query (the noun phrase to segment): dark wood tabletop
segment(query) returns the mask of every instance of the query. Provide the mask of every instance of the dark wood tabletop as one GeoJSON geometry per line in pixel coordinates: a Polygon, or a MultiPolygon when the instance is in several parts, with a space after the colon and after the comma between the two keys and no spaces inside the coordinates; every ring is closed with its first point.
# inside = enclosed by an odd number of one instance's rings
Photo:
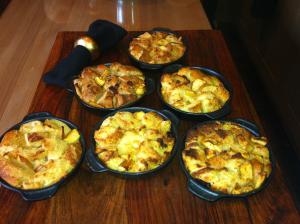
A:
{"type": "MultiPolygon", "coordinates": [[[[300,223],[300,218],[299,214],[278,163],[276,163],[273,177],[269,185],[263,190],[257,194],[247,198],[233,199],[224,199],[214,202],[207,202],[193,195],[187,188],[187,180],[179,164],[177,155],[174,160],[164,169],[155,175],[139,179],[126,179],[107,173],[92,173],[84,164],[76,175],[67,183],[60,187],[57,193],[51,199],[35,202],[25,202],[20,195],[1,187],[0,192],[0,223],[138,223],[256,223],[300,223]]],[[[188,41],[188,52],[183,64],[205,66],[218,71],[226,77],[233,87],[232,110],[228,118],[245,118],[256,123],[264,134],[263,128],[253,106],[242,81],[236,69],[221,33],[217,31],[178,31],[188,41]]],[[[66,118],[78,125],[88,142],[89,133],[95,123],[101,120],[102,115],[89,111],[82,107],[74,96],[62,88],[46,85],[40,82],[29,112],[47,111],[59,117],[66,118]]],[[[75,39],[82,35],[82,32],[59,32],[45,67],[45,72],[51,69],[57,62],[71,51],[75,39]]],[[[127,53],[128,40],[135,32],[131,32],[122,42],[108,52],[103,53],[98,63],[104,63],[117,61],[124,64],[130,64],[127,53]]],[[[158,109],[163,109],[156,92],[147,97],[138,105],[158,109]]],[[[186,130],[194,124],[202,120],[181,118],[179,129],[180,136],[184,136],[186,130]]],[[[145,74],[157,80],[161,72],[145,71],[145,74]]],[[[270,143],[272,148],[272,139],[269,139],[270,143]]]]}

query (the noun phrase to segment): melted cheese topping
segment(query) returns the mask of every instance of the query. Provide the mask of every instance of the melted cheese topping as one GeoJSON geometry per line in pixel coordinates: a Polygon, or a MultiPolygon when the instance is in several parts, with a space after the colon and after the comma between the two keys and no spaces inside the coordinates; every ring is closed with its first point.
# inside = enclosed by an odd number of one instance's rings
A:
{"type": "Polygon", "coordinates": [[[15,187],[23,189],[35,189],[44,188],[57,182],[73,170],[79,159],[82,152],[79,140],[79,135],[74,136],[74,132],[78,133],[76,129],[71,130],[67,125],[57,120],[45,120],[44,122],[38,121],[34,121],[21,125],[20,129],[7,132],[4,136],[0,144],[0,176],[8,183],[15,187]],[[72,139],[68,136],[70,133],[73,137],[72,139]]]}
{"type": "Polygon", "coordinates": [[[172,74],[163,74],[161,78],[161,93],[164,101],[176,108],[183,111],[195,113],[207,113],[212,112],[218,110],[223,107],[228,100],[230,96],[228,90],[224,86],[222,82],[217,78],[213,76],[207,75],[197,69],[193,69],[188,67],[180,68],[179,71],[172,74]]]}
{"type": "Polygon", "coordinates": [[[164,162],[169,157],[174,145],[174,138],[170,135],[171,131],[171,123],[169,120],[165,120],[156,113],[152,112],[144,113],[146,112],[119,112],[114,115],[104,120],[99,130],[94,133],[94,137],[96,142],[96,152],[100,160],[106,164],[106,166],[114,170],[130,172],[140,172],[154,169],[164,162]]]}
{"type": "Polygon", "coordinates": [[[194,178],[202,180],[210,184],[211,188],[215,190],[230,194],[239,194],[248,192],[259,188],[264,181],[271,173],[271,163],[269,157],[269,152],[266,146],[267,142],[265,137],[256,137],[248,131],[236,124],[229,122],[216,122],[208,124],[202,125],[195,129],[190,131],[185,142],[185,148],[182,153],[185,166],[189,172],[194,178]]]}
{"type": "Polygon", "coordinates": [[[176,35],[163,32],[155,32],[151,34],[147,32],[144,33],[136,38],[134,38],[130,44],[129,49],[130,54],[137,60],[151,64],[163,64],[175,61],[183,56],[186,49],[181,39],[181,37],[177,37],[176,35]]]}
{"type": "Polygon", "coordinates": [[[117,63],[112,63],[110,66],[100,65],[96,67],[88,67],[83,70],[79,78],[74,80],[74,83],[77,95],[85,102],[90,105],[99,108],[117,108],[119,107],[135,101],[143,96],[145,92],[145,87],[144,76],[142,72],[136,68],[132,66],[127,66],[117,63]]]}

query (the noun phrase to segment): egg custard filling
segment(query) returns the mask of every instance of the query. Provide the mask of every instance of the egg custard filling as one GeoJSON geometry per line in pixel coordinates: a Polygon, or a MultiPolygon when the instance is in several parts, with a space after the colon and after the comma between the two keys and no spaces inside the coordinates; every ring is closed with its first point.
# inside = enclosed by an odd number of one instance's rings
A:
{"type": "Polygon", "coordinates": [[[198,69],[187,67],[183,67],[176,72],[171,74],[167,73],[163,74],[161,78],[161,94],[165,102],[174,107],[185,112],[198,113],[207,113],[216,111],[222,108],[229,99],[230,95],[228,90],[224,86],[222,82],[217,78],[213,76],[204,73],[198,69]]]}
{"type": "Polygon", "coordinates": [[[132,66],[123,65],[119,63],[113,63],[110,65],[99,65],[95,67],[88,67],[83,70],[81,74],[78,78],[74,80],[74,84],[76,92],[80,99],[89,105],[98,108],[117,108],[125,105],[135,101],[142,97],[146,90],[145,82],[145,78],[142,72],[136,68],[132,66]]]}
{"type": "Polygon", "coordinates": [[[24,124],[17,130],[11,130],[5,134],[0,144],[0,175],[6,182],[15,187],[22,189],[35,189],[44,188],[54,184],[59,181],[74,169],[80,158],[82,153],[81,145],[79,140],[80,136],[76,129],[72,129],[64,123],[58,120],[52,119],[47,119],[44,121],[32,121],[24,124]]]}
{"type": "Polygon", "coordinates": [[[184,163],[186,168],[192,177],[207,182],[212,190],[220,191],[229,194],[240,194],[249,192],[259,188],[266,179],[271,174],[271,164],[269,152],[267,146],[267,141],[265,137],[256,137],[246,129],[232,122],[214,122],[199,126],[188,133],[185,144],[185,147],[182,153],[184,163]]]}
{"type": "Polygon", "coordinates": [[[152,64],[163,64],[172,62],[177,60],[182,57],[186,49],[182,41],[182,38],[170,33],[156,31],[152,33],[146,32],[140,35],[132,40],[129,46],[129,52],[136,60],[147,63],[152,64]]]}
{"type": "Polygon", "coordinates": [[[118,112],[114,115],[105,119],[99,129],[94,134],[94,138],[96,143],[96,147],[95,151],[101,161],[110,169],[123,172],[142,172],[154,169],[159,166],[167,160],[173,148],[175,139],[171,133],[171,120],[165,120],[158,114],[154,112],[140,112],[118,112]]]}

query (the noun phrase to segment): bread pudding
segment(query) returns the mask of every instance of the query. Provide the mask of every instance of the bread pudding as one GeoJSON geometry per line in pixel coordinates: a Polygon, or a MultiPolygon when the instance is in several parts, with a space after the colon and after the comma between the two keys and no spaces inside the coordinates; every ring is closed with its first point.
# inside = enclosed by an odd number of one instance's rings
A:
{"type": "Polygon", "coordinates": [[[95,67],[88,67],[83,70],[81,74],[78,78],[74,80],[74,84],[76,92],[80,99],[89,105],[98,108],[117,108],[125,105],[135,101],[142,97],[144,94],[146,89],[145,84],[145,78],[142,72],[136,68],[132,66],[128,66],[117,63],[113,63],[110,65],[99,65],[95,67]]]}
{"type": "Polygon", "coordinates": [[[71,129],[64,123],[58,120],[52,119],[48,119],[44,121],[32,121],[24,124],[17,130],[9,130],[4,136],[0,144],[0,174],[1,178],[14,187],[22,189],[38,189],[47,187],[56,183],[71,172],[77,164],[82,154],[82,148],[79,140],[80,136],[76,129],[71,129]]]}
{"type": "Polygon", "coordinates": [[[230,95],[229,91],[225,88],[223,84],[218,78],[214,76],[208,75],[204,73],[198,69],[187,67],[183,67],[176,72],[171,74],[167,73],[163,74],[161,78],[161,94],[165,102],[177,109],[181,110],[185,112],[196,113],[207,113],[216,111],[222,108],[229,99],[230,95]]]}
{"type": "Polygon", "coordinates": [[[176,61],[184,55],[186,48],[182,42],[182,38],[170,33],[156,31],[152,33],[146,32],[140,35],[132,40],[129,46],[129,52],[136,60],[150,64],[164,64],[176,61]]]}
{"type": "Polygon", "coordinates": [[[249,192],[259,188],[266,179],[271,174],[271,164],[269,156],[269,151],[267,147],[267,141],[265,137],[257,137],[244,128],[233,122],[221,122],[217,121],[211,123],[203,124],[192,130],[188,133],[185,144],[185,148],[182,153],[184,163],[186,168],[192,177],[203,181],[209,183],[212,190],[220,191],[229,194],[240,194],[249,192]]]}
{"type": "Polygon", "coordinates": [[[110,169],[123,172],[144,172],[154,169],[164,163],[169,157],[173,149],[175,139],[171,133],[171,120],[165,120],[158,114],[154,112],[145,112],[141,111],[135,112],[127,112],[121,111],[112,116],[105,119],[99,129],[94,134],[94,138],[96,143],[96,147],[95,151],[101,161],[110,169]]]}

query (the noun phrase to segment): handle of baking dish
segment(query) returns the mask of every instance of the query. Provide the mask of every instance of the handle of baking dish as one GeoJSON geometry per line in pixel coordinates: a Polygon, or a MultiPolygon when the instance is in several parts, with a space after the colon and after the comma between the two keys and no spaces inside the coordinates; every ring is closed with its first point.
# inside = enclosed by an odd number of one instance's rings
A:
{"type": "Polygon", "coordinates": [[[168,110],[162,110],[161,112],[170,119],[175,126],[176,127],[178,127],[180,122],[180,121],[175,114],[174,114],[168,110]]]}
{"type": "Polygon", "coordinates": [[[224,105],[222,109],[222,113],[221,111],[222,116],[224,116],[230,113],[231,112],[231,108],[230,103],[228,103],[224,105]]]}
{"type": "Polygon", "coordinates": [[[32,113],[25,116],[22,121],[25,121],[37,118],[49,117],[53,117],[53,115],[51,113],[47,112],[34,112],[36,113],[32,113]]]}
{"type": "Polygon", "coordinates": [[[253,132],[258,135],[260,135],[260,132],[257,126],[257,125],[250,121],[240,118],[236,118],[232,120],[239,124],[245,127],[253,132]]]}
{"type": "Polygon", "coordinates": [[[70,81],[68,81],[65,87],[65,88],[68,92],[73,94],[75,91],[73,81],[75,78],[75,77],[70,81]]]}
{"type": "Polygon", "coordinates": [[[206,114],[205,114],[208,118],[213,119],[217,119],[223,117],[231,112],[231,108],[229,103],[227,104],[225,104],[219,111],[206,114]]]}
{"type": "Polygon", "coordinates": [[[155,83],[153,79],[151,78],[146,78],[145,83],[146,81],[146,86],[147,90],[146,88],[146,94],[144,95],[149,95],[153,93],[155,89],[155,83]]]}
{"type": "Polygon", "coordinates": [[[176,72],[181,68],[184,66],[180,64],[172,64],[170,65],[169,65],[163,69],[163,73],[172,73],[176,72]]]}
{"type": "Polygon", "coordinates": [[[151,30],[153,31],[159,31],[171,33],[173,33],[175,32],[170,29],[165,27],[156,27],[151,30]]]}
{"type": "Polygon", "coordinates": [[[93,172],[97,172],[98,173],[107,171],[108,169],[100,164],[99,163],[96,159],[96,158],[92,149],[88,149],[90,150],[87,150],[86,157],[86,161],[88,166],[93,172]]]}
{"type": "Polygon", "coordinates": [[[190,192],[191,192],[200,198],[205,200],[213,202],[221,198],[217,193],[212,192],[199,184],[196,183],[193,179],[189,179],[188,182],[188,188],[190,192]]]}
{"type": "Polygon", "coordinates": [[[57,192],[58,186],[56,185],[53,186],[46,189],[37,190],[31,191],[21,191],[20,194],[21,194],[23,199],[27,201],[35,201],[47,199],[51,197],[57,192]]]}

